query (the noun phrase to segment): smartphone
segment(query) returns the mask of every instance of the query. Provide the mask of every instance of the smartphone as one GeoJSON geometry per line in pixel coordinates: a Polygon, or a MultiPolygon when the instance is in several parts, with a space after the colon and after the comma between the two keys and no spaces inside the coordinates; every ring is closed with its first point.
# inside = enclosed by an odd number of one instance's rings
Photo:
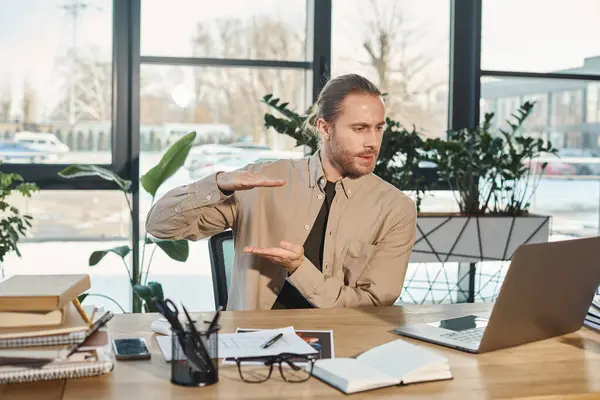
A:
{"type": "Polygon", "coordinates": [[[114,339],[112,340],[115,356],[117,360],[143,360],[151,358],[151,354],[143,338],[127,338],[125,339],[114,339]]]}

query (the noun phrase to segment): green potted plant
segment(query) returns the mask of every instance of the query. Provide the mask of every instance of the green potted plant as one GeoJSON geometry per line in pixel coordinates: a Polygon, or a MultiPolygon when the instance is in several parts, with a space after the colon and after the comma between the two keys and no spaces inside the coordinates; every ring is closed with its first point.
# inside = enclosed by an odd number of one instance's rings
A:
{"type": "Polygon", "coordinates": [[[448,131],[448,140],[428,139],[423,144],[423,158],[437,165],[439,179],[452,189],[459,209],[458,213],[423,214],[419,216],[420,236],[415,244],[413,261],[463,261],[470,262],[486,260],[509,260],[517,247],[523,244],[549,240],[549,216],[530,214],[531,201],[548,163],[537,163],[537,159],[546,155],[557,155],[557,150],[549,143],[523,135],[523,124],[533,111],[534,103],[525,101],[507,122],[507,128],[492,129],[494,113],[486,113],[480,125],[474,128],[448,131]]]}
{"type": "MultiPolygon", "coordinates": [[[[540,140],[522,135],[523,123],[532,112],[535,103],[526,102],[519,108],[506,129],[491,130],[494,113],[486,114],[482,123],[475,128],[448,131],[448,140],[423,138],[415,129],[408,131],[397,122],[388,118],[376,167],[374,173],[402,190],[407,187],[417,188],[415,192],[418,214],[418,236],[411,262],[430,262],[500,260],[510,259],[513,252],[520,244],[547,240],[549,233],[549,216],[529,215],[531,200],[548,163],[534,164],[537,158],[545,154],[556,155],[556,149],[540,140]],[[421,201],[425,193],[439,187],[448,187],[454,194],[460,212],[436,213],[422,213],[421,201]],[[434,163],[436,176],[427,183],[417,173],[422,162],[434,163]]],[[[260,100],[277,112],[278,116],[268,113],[264,115],[265,126],[295,138],[298,145],[309,146],[311,153],[317,149],[319,140],[316,134],[303,127],[310,109],[302,115],[290,110],[288,104],[270,94],[260,100]]]]}
{"type": "Polygon", "coordinates": [[[2,272],[2,278],[4,278],[4,261],[7,254],[14,252],[18,257],[22,257],[18,247],[18,243],[21,237],[25,236],[28,230],[31,226],[32,216],[23,213],[16,207],[9,203],[10,196],[17,194],[30,198],[34,192],[39,190],[38,186],[34,183],[24,182],[22,175],[15,173],[6,173],[0,171],[0,269],[2,272]]]}
{"type": "MultiPolygon", "coordinates": [[[[181,262],[187,261],[189,253],[189,245],[187,240],[162,240],[150,237],[145,233],[143,239],[140,264],[137,268],[129,267],[127,260],[132,248],[128,245],[120,246],[109,249],[96,251],[91,254],[89,260],[89,266],[95,266],[109,253],[117,255],[122,261],[127,271],[130,284],[134,293],[133,312],[141,312],[143,307],[146,312],[157,312],[151,298],[156,297],[164,300],[163,289],[161,283],[154,281],[148,282],[148,278],[153,256],[156,249],[160,249],[172,259],[181,262]],[[131,274],[137,270],[138,274],[131,274]],[[147,246],[152,248],[147,250],[147,246]]],[[[169,148],[162,157],[159,163],[141,177],[141,187],[152,196],[152,203],[154,203],[157,191],[166,180],[172,176],[183,166],[195,140],[196,132],[191,132],[180,139],[169,148]]],[[[129,206],[130,215],[133,221],[133,211],[130,200],[131,181],[123,179],[114,172],[95,165],[71,165],[59,172],[59,176],[69,179],[90,176],[96,176],[115,183],[118,189],[122,191],[129,206]]]]}

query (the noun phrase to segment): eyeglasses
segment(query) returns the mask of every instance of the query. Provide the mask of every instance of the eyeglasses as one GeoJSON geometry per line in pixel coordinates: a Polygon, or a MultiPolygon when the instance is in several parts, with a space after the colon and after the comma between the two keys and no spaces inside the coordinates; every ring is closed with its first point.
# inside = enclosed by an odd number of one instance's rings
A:
{"type": "Polygon", "coordinates": [[[316,357],[313,355],[306,355],[287,353],[282,353],[275,356],[256,358],[235,358],[237,364],[239,375],[244,382],[251,383],[261,383],[267,381],[270,377],[272,373],[274,364],[279,364],[279,370],[282,377],[286,382],[295,383],[299,383],[307,381],[311,377],[316,357]]]}

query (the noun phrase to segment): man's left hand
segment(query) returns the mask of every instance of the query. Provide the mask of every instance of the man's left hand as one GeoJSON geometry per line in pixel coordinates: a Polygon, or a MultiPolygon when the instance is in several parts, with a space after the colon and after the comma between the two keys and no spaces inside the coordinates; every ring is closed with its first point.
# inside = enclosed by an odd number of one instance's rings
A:
{"type": "Polygon", "coordinates": [[[244,251],[248,253],[255,254],[259,256],[281,265],[290,273],[293,273],[301,264],[304,258],[304,251],[303,246],[294,244],[286,241],[281,241],[279,247],[267,248],[245,247],[244,251]]]}

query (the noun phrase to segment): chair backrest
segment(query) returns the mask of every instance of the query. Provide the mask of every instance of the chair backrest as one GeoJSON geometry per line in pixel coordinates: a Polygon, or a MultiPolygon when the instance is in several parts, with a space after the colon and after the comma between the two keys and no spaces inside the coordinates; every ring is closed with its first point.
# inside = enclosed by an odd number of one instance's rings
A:
{"type": "Polygon", "coordinates": [[[216,309],[221,306],[225,311],[228,299],[228,293],[231,283],[231,278],[233,270],[235,250],[234,249],[234,240],[232,230],[228,230],[214,235],[209,238],[209,252],[211,264],[214,296],[216,309]]]}

